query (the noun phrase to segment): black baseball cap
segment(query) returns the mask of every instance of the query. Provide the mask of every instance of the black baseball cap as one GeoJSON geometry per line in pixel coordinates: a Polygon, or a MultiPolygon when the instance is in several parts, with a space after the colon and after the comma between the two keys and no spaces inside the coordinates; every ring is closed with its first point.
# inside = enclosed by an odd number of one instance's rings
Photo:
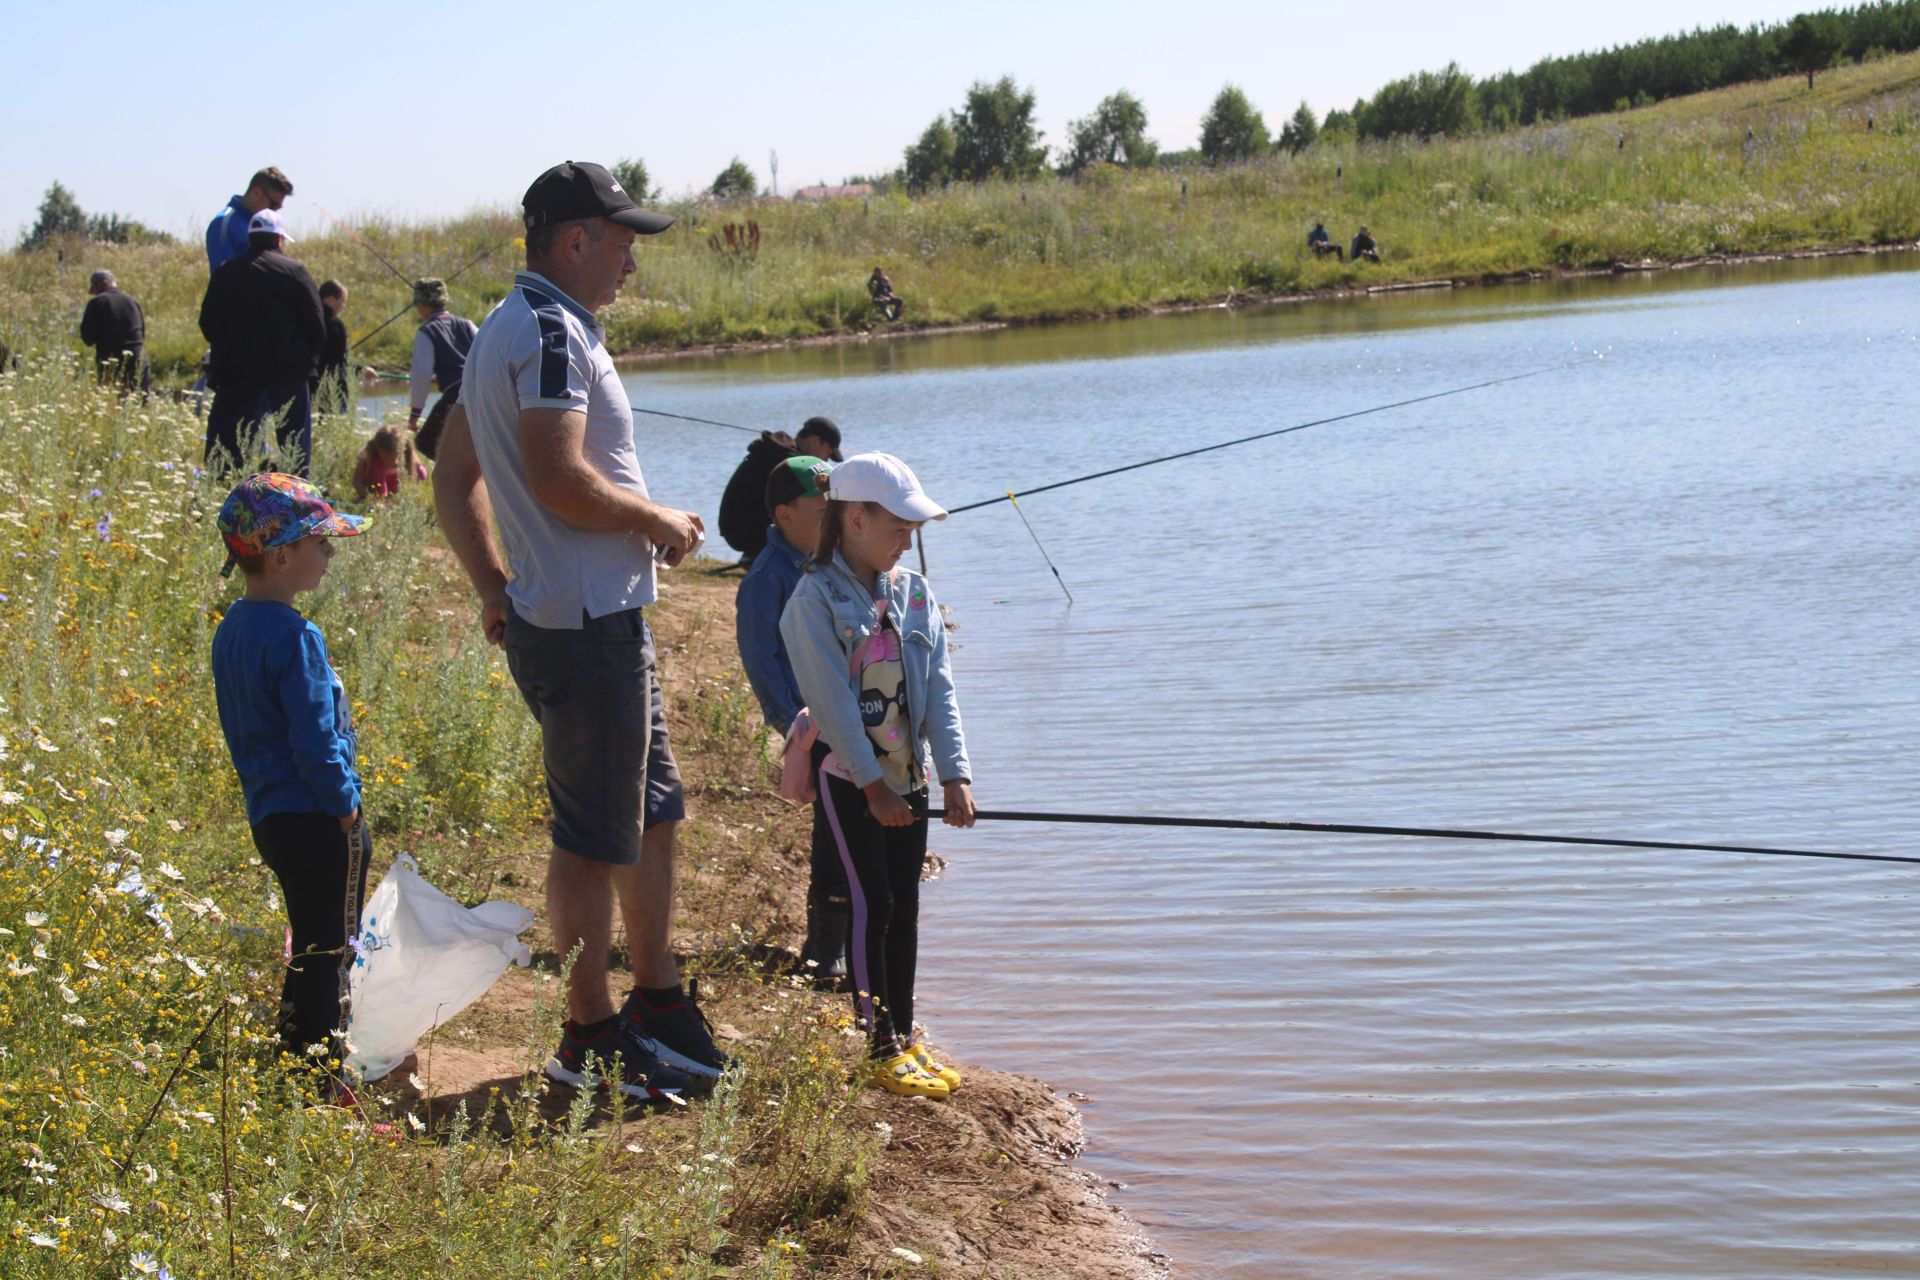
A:
{"type": "Polygon", "coordinates": [[[594,217],[603,217],[642,234],[656,234],[671,227],[674,217],[640,208],[605,167],[593,163],[567,161],[542,173],[527,190],[522,200],[525,226],[530,229],[554,223],[594,217]]]}

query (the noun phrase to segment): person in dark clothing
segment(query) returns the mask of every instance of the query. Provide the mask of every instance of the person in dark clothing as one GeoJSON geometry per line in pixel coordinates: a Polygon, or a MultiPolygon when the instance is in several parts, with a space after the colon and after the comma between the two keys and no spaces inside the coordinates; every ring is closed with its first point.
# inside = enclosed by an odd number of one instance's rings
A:
{"type": "Polygon", "coordinates": [[[830,461],[840,461],[841,432],[829,418],[809,417],[794,437],[782,432],[764,432],[748,446],[747,454],[729,480],[722,496],[718,528],[726,542],[741,554],[741,566],[750,565],[767,542],[768,515],[764,500],[765,488],[770,472],[783,461],[802,453],[830,461]]]}
{"type": "Polygon", "coordinates": [[[1345,262],[1341,247],[1332,242],[1323,224],[1317,221],[1307,236],[1307,244],[1316,257],[1322,257],[1329,253],[1333,254],[1337,260],[1345,262]]]}
{"type": "Polygon", "coordinates": [[[325,340],[325,320],[316,285],[305,267],[282,251],[286,238],[280,214],[266,209],[252,216],[247,253],[222,265],[211,277],[199,316],[199,325],[211,348],[209,381],[216,394],[207,418],[206,461],[209,467],[227,468],[242,465],[242,428],[250,434],[268,417],[280,416],[275,438],[285,455],[285,470],[305,476],[311,459],[310,377],[325,340]]]}
{"type": "Polygon", "coordinates": [[[151,390],[151,373],[144,349],[144,315],[138,302],[120,290],[111,271],[99,270],[92,274],[89,288],[90,298],[82,314],[80,333],[81,340],[95,349],[96,373],[100,384],[117,383],[123,391],[141,390],[144,395],[151,390]]]}
{"type": "Polygon", "coordinates": [[[1362,225],[1352,240],[1349,253],[1349,260],[1357,263],[1363,259],[1378,264],[1380,259],[1376,243],[1367,226],[1362,225]]]}
{"type": "Polygon", "coordinates": [[[344,414],[350,406],[348,332],[341,316],[348,298],[348,290],[338,280],[330,279],[319,285],[318,292],[324,311],[325,335],[314,371],[309,380],[310,397],[314,412],[344,414]]]}
{"type": "Polygon", "coordinates": [[[899,319],[903,306],[903,301],[895,295],[891,281],[881,266],[876,266],[866,283],[873,305],[880,310],[885,319],[892,321],[899,319]]]}
{"type": "Polygon", "coordinates": [[[719,528],[723,539],[740,554],[742,565],[750,565],[767,543],[767,514],[764,497],[767,480],[773,468],[800,452],[793,437],[784,432],[764,431],[747,446],[746,454],[727,483],[720,503],[719,528]]]}
{"type": "Polygon", "coordinates": [[[450,297],[445,282],[434,277],[414,281],[412,296],[415,311],[422,320],[412,348],[409,428],[417,430],[414,446],[425,458],[433,459],[449,413],[457,403],[466,360],[478,328],[474,323],[449,311],[450,297]],[[431,384],[437,384],[442,394],[421,426],[420,422],[431,384]]]}

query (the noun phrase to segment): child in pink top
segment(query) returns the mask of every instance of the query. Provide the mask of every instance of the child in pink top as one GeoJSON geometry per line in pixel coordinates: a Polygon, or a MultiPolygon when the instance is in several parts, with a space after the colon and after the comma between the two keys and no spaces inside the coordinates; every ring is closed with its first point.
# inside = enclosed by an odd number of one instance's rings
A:
{"type": "Polygon", "coordinates": [[[412,442],[404,428],[395,423],[380,427],[358,455],[352,479],[356,497],[364,501],[370,494],[382,497],[394,495],[404,478],[420,481],[428,479],[427,469],[416,458],[412,442]]]}

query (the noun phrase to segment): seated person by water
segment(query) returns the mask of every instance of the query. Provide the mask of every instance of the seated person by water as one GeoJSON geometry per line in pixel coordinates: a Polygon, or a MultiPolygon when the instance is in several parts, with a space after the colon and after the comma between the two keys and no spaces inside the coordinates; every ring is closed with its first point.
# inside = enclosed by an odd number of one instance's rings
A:
{"type": "Polygon", "coordinates": [[[867,281],[867,286],[872,302],[888,320],[898,320],[903,307],[903,301],[895,295],[891,281],[881,266],[876,266],[867,281]]]}
{"type": "Polygon", "coordinates": [[[1367,226],[1362,225],[1352,240],[1349,252],[1349,260],[1357,262],[1363,259],[1376,263],[1380,262],[1377,245],[1367,226]]]}
{"type": "Polygon", "coordinates": [[[1340,260],[1345,261],[1340,246],[1332,242],[1322,222],[1316,222],[1307,236],[1307,244],[1317,258],[1330,253],[1340,260]]]}

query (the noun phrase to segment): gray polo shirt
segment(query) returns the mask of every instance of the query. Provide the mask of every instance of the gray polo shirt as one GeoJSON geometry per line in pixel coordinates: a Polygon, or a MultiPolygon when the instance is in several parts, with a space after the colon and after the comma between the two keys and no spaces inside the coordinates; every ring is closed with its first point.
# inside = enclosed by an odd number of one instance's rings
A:
{"type": "Polygon", "coordinates": [[[517,272],[514,289],[481,325],[468,355],[461,395],[509,566],[508,594],[518,614],[533,625],[553,629],[580,629],[584,615],[595,617],[651,604],[656,597],[653,545],[641,532],[593,532],[564,523],[534,496],[528,485],[521,446],[520,411],[531,408],[577,409],[586,414],[585,460],[616,486],[648,497],[636,451],[630,402],[605,346],[603,328],[592,314],[536,272],[517,272]]]}

